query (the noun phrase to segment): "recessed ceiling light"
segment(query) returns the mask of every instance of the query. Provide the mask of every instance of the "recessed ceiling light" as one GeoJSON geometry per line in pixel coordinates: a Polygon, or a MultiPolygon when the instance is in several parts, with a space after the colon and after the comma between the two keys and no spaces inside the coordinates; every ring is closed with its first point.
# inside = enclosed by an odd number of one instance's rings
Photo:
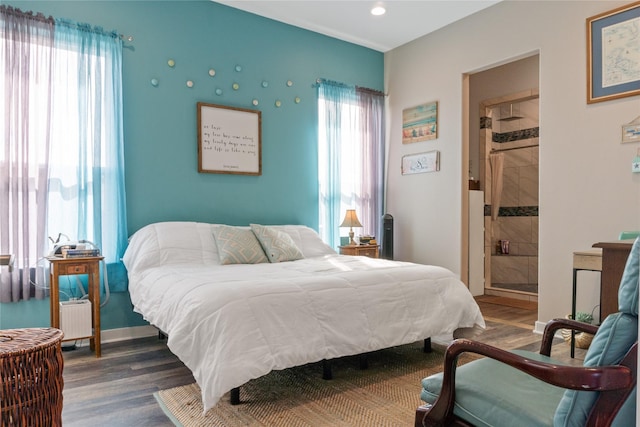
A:
{"type": "Polygon", "coordinates": [[[374,7],[371,10],[371,14],[377,16],[378,16],[382,15],[386,13],[386,9],[383,6],[379,5],[374,7]]]}

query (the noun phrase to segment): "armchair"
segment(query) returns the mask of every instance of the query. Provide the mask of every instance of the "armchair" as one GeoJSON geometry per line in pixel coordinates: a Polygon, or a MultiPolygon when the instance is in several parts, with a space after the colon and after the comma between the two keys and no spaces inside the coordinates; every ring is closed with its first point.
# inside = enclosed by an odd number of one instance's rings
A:
{"type": "Polygon", "coordinates": [[[507,351],[466,339],[459,339],[452,342],[446,350],[443,373],[433,375],[422,380],[421,399],[427,403],[416,410],[415,426],[557,426],[634,426],[636,417],[638,310],[640,271],[640,237],[634,243],[625,268],[618,294],[619,312],[609,315],[599,327],[565,319],[555,319],[548,323],[544,332],[539,353],[518,350],[507,351]],[[582,366],[570,366],[550,358],[553,336],[561,327],[595,334],[582,366]],[[465,351],[486,356],[457,368],[457,357],[465,351]]]}

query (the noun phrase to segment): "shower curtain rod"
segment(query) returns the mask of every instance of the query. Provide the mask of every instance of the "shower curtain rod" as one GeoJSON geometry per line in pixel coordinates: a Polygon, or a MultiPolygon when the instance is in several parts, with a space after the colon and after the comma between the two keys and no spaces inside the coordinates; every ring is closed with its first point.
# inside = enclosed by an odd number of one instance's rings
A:
{"type": "Polygon", "coordinates": [[[532,144],[534,145],[529,145],[525,146],[515,147],[500,149],[493,149],[490,151],[491,153],[496,152],[510,151],[513,150],[522,149],[526,148],[539,147],[539,144],[532,144]]]}

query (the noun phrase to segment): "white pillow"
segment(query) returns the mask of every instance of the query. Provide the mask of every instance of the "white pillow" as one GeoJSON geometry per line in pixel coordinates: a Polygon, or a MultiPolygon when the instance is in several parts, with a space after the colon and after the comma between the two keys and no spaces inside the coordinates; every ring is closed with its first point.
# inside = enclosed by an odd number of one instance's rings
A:
{"type": "Polygon", "coordinates": [[[269,261],[273,263],[298,260],[304,258],[303,254],[288,234],[271,227],[254,224],[250,224],[251,229],[260,243],[269,261]]]}
{"type": "Polygon", "coordinates": [[[130,238],[128,247],[123,257],[123,261],[128,271],[133,272],[162,265],[177,264],[220,265],[217,248],[212,232],[212,224],[192,222],[161,222],[148,225],[135,232],[130,238]]]}
{"type": "Polygon", "coordinates": [[[287,233],[293,240],[296,245],[302,252],[305,258],[309,258],[331,254],[336,254],[336,251],[326,244],[322,240],[316,231],[309,227],[302,225],[278,225],[270,227],[287,233]]]}
{"type": "Polygon", "coordinates": [[[213,234],[217,245],[220,262],[221,265],[236,264],[250,264],[265,263],[269,262],[261,246],[252,230],[246,227],[237,227],[222,225],[213,228],[213,234]]]}

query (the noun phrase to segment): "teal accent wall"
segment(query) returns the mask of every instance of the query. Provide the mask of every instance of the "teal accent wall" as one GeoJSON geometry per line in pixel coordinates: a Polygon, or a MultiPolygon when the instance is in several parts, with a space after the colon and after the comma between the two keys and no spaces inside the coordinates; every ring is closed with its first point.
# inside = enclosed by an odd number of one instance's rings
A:
{"type": "MultiPolygon", "coordinates": [[[[124,125],[128,227],[130,234],[148,223],[172,220],[189,220],[244,225],[250,222],[268,224],[303,224],[317,229],[318,222],[316,90],[313,86],[318,78],[325,78],[383,91],[384,55],[379,52],[207,1],[10,1],[5,3],[21,9],[88,23],[134,37],[133,42],[126,42],[123,57],[124,125]],[[197,173],[197,101],[243,108],[258,109],[262,112],[262,176],[253,176],[197,173]],[[210,68],[217,70],[214,78],[207,73],[210,68]],[[260,86],[263,79],[269,82],[267,89],[260,86]],[[234,91],[231,85],[238,82],[241,89],[234,91]],[[151,79],[158,79],[158,87],[151,86],[151,79]],[[167,65],[169,58],[175,61],[174,68],[167,65]],[[187,79],[194,82],[192,89],[186,86],[187,79]],[[222,97],[215,94],[217,87],[223,90],[222,97]],[[251,103],[253,98],[260,100],[256,108],[251,103]],[[279,109],[274,106],[276,100],[283,102],[279,109]],[[237,64],[243,68],[241,72],[234,71],[237,64]]],[[[49,325],[48,300],[0,304],[0,329],[49,325]]],[[[111,300],[102,310],[101,327],[108,329],[146,324],[139,316],[133,313],[126,293],[111,295],[111,300]]]]}

